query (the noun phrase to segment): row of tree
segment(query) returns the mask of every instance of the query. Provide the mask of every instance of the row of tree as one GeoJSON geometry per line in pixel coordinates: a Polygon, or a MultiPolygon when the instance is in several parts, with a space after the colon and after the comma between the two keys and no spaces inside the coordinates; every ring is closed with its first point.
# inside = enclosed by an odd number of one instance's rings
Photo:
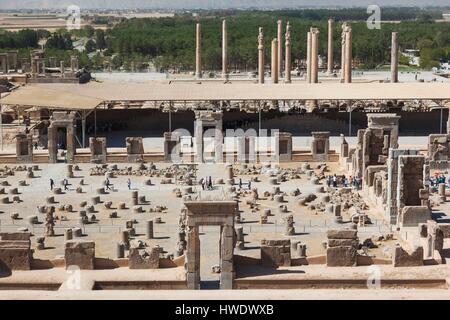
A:
{"type": "MultiPolygon", "coordinates": [[[[136,65],[150,61],[161,71],[172,69],[181,70],[193,70],[195,63],[195,24],[199,21],[202,25],[202,54],[204,68],[210,70],[221,70],[221,20],[226,17],[228,28],[228,37],[229,59],[231,69],[248,70],[255,70],[257,66],[257,39],[259,26],[264,28],[266,61],[270,61],[270,44],[277,32],[277,20],[282,19],[284,26],[288,20],[292,27],[292,57],[294,64],[306,58],[306,34],[310,27],[317,27],[320,31],[319,53],[326,57],[327,49],[328,17],[334,17],[337,21],[334,31],[334,50],[337,64],[340,60],[341,40],[341,24],[338,20],[358,20],[351,23],[353,30],[353,52],[355,60],[360,62],[360,67],[371,69],[389,62],[390,58],[391,32],[395,31],[399,32],[400,49],[418,49],[421,53],[421,67],[428,68],[438,65],[440,59],[450,59],[450,24],[422,21],[423,15],[439,18],[439,12],[416,9],[397,9],[393,8],[388,11],[390,20],[407,20],[397,23],[382,23],[381,29],[369,29],[366,23],[367,13],[361,15],[361,9],[329,10],[300,10],[267,12],[253,11],[202,12],[199,19],[188,16],[178,16],[171,18],[149,19],[132,19],[124,21],[105,31],[88,26],[78,30],[69,31],[61,29],[53,33],[41,30],[24,30],[17,32],[3,32],[0,36],[0,50],[19,49],[24,56],[27,50],[38,47],[40,39],[46,39],[45,48],[49,54],[65,60],[72,54],[80,55],[82,66],[101,68],[105,59],[112,59],[116,67],[120,66],[129,67],[133,60],[136,65]],[[82,53],[73,50],[73,41],[81,38],[87,38],[86,52],[82,53]],[[87,58],[87,54],[98,50],[99,54],[87,58]]],[[[382,12],[386,20],[386,11],[382,12]]]]}

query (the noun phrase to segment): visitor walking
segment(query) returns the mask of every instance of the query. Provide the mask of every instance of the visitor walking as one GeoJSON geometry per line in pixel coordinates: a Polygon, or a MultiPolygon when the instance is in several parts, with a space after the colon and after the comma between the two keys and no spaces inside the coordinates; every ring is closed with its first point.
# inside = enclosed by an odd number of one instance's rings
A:
{"type": "Polygon", "coordinates": [[[54,184],[55,184],[53,179],[50,179],[50,189],[53,190],[54,184]]]}
{"type": "Polygon", "coordinates": [[[132,179],[128,178],[127,183],[128,189],[131,190],[131,180],[132,179]]]}
{"type": "Polygon", "coordinates": [[[65,191],[68,190],[68,180],[66,179],[64,179],[63,182],[64,189],[65,191]]]}
{"type": "Polygon", "coordinates": [[[109,178],[106,178],[106,180],[105,185],[107,190],[111,190],[110,186],[111,186],[109,178]]]}
{"type": "Polygon", "coordinates": [[[334,176],[333,175],[332,180],[333,188],[336,188],[337,186],[337,177],[335,173],[334,176]]]}
{"type": "Polygon", "coordinates": [[[205,185],[204,180],[202,177],[199,182],[202,187],[202,190],[205,190],[205,185]]]}

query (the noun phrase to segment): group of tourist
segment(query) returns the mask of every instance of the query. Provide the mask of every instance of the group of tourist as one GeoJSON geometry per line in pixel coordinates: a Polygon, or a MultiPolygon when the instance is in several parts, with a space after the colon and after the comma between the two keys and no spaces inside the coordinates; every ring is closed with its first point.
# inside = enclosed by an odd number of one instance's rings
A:
{"type": "Polygon", "coordinates": [[[450,176],[447,181],[445,174],[444,176],[444,174],[440,172],[436,172],[434,175],[434,177],[432,176],[430,176],[429,180],[429,184],[431,188],[435,188],[436,190],[438,187],[438,185],[442,183],[446,185],[446,187],[450,188],[450,176]]]}
{"type": "MultiPolygon", "coordinates": [[[[239,189],[242,189],[242,187],[244,183],[243,183],[241,178],[240,177],[239,182],[238,186],[239,184],[239,189]]],[[[250,182],[246,183],[248,186],[248,190],[251,190],[251,180],[248,181],[250,182]]]]}
{"type": "Polygon", "coordinates": [[[209,177],[203,178],[200,181],[201,186],[202,184],[202,189],[205,190],[213,190],[214,188],[212,181],[212,177],[210,175],[209,177]]]}
{"type": "Polygon", "coordinates": [[[347,177],[344,175],[339,175],[333,174],[335,175],[328,175],[326,178],[328,188],[329,187],[337,188],[338,187],[352,187],[358,190],[361,189],[362,185],[362,179],[359,177],[353,177],[351,176],[347,177]]]}

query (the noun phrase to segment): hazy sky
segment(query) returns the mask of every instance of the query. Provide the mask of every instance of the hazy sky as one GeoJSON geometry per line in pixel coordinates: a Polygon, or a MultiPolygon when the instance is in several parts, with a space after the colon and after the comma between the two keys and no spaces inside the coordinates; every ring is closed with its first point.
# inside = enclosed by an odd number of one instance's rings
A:
{"type": "Polygon", "coordinates": [[[264,8],[268,9],[287,8],[305,6],[326,6],[330,7],[343,6],[365,6],[373,4],[384,6],[450,6],[450,0],[313,0],[315,1],[307,0],[0,0],[0,9],[41,8],[64,8],[71,4],[74,4],[86,9],[99,8],[143,8],[188,9],[198,8],[211,9],[236,8],[264,8]]]}

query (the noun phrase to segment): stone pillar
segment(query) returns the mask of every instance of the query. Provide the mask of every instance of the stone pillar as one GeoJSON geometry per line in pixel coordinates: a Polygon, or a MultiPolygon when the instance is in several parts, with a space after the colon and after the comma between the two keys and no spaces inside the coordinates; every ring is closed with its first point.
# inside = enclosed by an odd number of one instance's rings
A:
{"type": "Polygon", "coordinates": [[[187,237],[186,258],[186,275],[187,285],[188,289],[199,289],[200,281],[200,272],[199,268],[200,264],[200,249],[199,230],[198,226],[188,227],[187,237]]]}
{"type": "Polygon", "coordinates": [[[327,72],[328,74],[332,74],[334,69],[334,20],[329,18],[328,23],[328,49],[327,68],[327,72]]]}
{"type": "Polygon", "coordinates": [[[319,69],[318,60],[319,40],[319,30],[315,28],[311,28],[311,58],[311,83],[318,83],[318,67],[319,69]]]}
{"type": "Polygon", "coordinates": [[[290,24],[291,23],[287,22],[285,37],[285,83],[291,83],[291,29],[290,24]]]}
{"type": "Polygon", "coordinates": [[[281,162],[287,162],[292,161],[292,135],[291,133],[283,132],[275,132],[275,156],[278,157],[278,161],[281,162]]]}
{"type": "Polygon", "coordinates": [[[125,142],[126,142],[127,156],[127,161],[130,162],[138,162],[143,161],[144,150],[142,137],[126,137],[125,142]]]}
{"type": "Polygon", "coordinates": [[[243,136],[241,137],[237,137],[237,162],[240,163],[254,163],[257,159],[256,160],[255,140],[256,136],[243,136]]]}
{"type": "Polygon", "coordinates": [[[278,84],[278,75],[279,77],[278,68],[278,62],[279,64],[278,57],[278,42],[276,38],[275,37],[272,41],[272,52],[271,69],[271,73],[272,83],[276,84],[277,82],[278,84]]]}
{"type": "Polygon", "coordinates": [[[164,135],[164,161],[169,162],[175,162],[181,160],[180,135],[175,132],[165,132],[164,135]]]}
{"type": "Polygon", "coordinates": [[[259,28],[258,43],[258,82],[261,84],[265,83],[264,82],[264,73],[265,69],[264,54],[265,56],[264,49],[264,39],[263,28],[261,27],[259,28]]]}
{"type": "Polygon", "coordinates": [[[198,79],[202,78],[202,67],[201,48],[201,27],[200,23],[197,23],[196,26],[196,68],[195,77],[198,79]]]}
{"type": "Polygon", "coordinates": [[[90,137],[89,140],[89,144],[91,156],[90,159],[92,163],[106,163],[107,161],[107,138],[105,137],[90,137]]]}
{"type": "Polygon", "coordinates": [[[445,187],[446,187],[445,183],[440,183],[438,186],[438,191],[439,197],[441,201],[442,202],[446,202],[446,196],[445,187]]]}
{"type": "Polygon", "coordinates": [[[215,163],[222,163],[223,161],[223,142],[224,140],[223,135],[222,118],[222,114],[220,114],[220,119],[217,120],[216,124],[214,140],[215,158],[215,163]]]}
{"type": "Polygon", "coordinates": [[[279,20],[277,22],[277,62],[278,78],[282,77],[283,58],[282,45],[282,22],[283,21],[279,20]]]}
{"type": "Polygon", "coordinates": [[[227,27],[226,20],[223,20],[222,25],[222,77],[226,79],[228,79],[228,57],[227,38],[227,27]]]}
{"type": "Polygon", "coordinates": [[[147,220],[146,229],[146,239],[152,239],[154,238],[153,221],[154,220],[147,220]]]}
{"type": "Polygon", "coordinates": [[[7,54],[0,54],[0,65],[2,68],[2,72],[3,74],[7,74],[8,72],[8,63],[7,54]]]}
{"type": "Polygon", "coordinates": [[[307,35],[307,70],[306,81],[307,83],[311,83],[311,50],[312,40],[312,36],[311,32],[308,32],[307,35]]]}
{"type": "Polygon", "coordinates": [[[345,34],[345,59],[344,78],[344,82],[347,83],[351,83],[352,81],[352,61],[353,63],[352,54],[352,31],[351,27],[347,27],[345,34]]]}
{"type": "Polygon", "coordinates": [[[341,150],[340,154],[341,158],[345,158],[349,156],[349,146],[346,140],[344,135],[342,134],[340,135],[341,139],[341,150]]]}
{"type": "Polygon", "coordinates": [[[342,24],[341,43],[341,76],[342,80],[344,80],[345,68],[345,57],[346,39],[345,35],[346,35],[345,31],[348,25],[347,21],[342,24]]]}
{"type": "Polygon", "coordinates": [[[33,56],[31,59],[31,76],[32,78],[36,78],[37,74],[37,61],[33,56]]]}
{"type": "Polygon", "coordinates": [[[220,229],[222,229],[220,242],[221,242],[220,255],[220,265],[221,269],[220,278],[220,289],[233,289],[233,284],[235,273],[233,260],[234,246],[234,237],[235,231],[233,225],[225,225],[220,229]]]}
{"type": "Polygon", "coordinates": [[[60,62],[60,69],[61,77],[65,77],[65,67],[64,62],[62,59],[60,62]]]}
{"type": "Polygon", "coordinates": [[[18,134],[15,136],[16,142],[16,159],[17,163],[32,163],[33,161],[33,146],[32,135],[30,134],[18,134]]]}
{"type": "Polygon", "coordinates": [[[398,67],[399,59],[398,52],[399,54],[398,37],[398,33],[393,31],[392,35],[391,54],[391,83],[397,83],[398,81],[398,67]]]}
{"type": "Polygon", "coordinates": [[[74,73],[77,71],[78,71],[78,57],[76,56],[71,56],[71,72],[74,73]]]}

